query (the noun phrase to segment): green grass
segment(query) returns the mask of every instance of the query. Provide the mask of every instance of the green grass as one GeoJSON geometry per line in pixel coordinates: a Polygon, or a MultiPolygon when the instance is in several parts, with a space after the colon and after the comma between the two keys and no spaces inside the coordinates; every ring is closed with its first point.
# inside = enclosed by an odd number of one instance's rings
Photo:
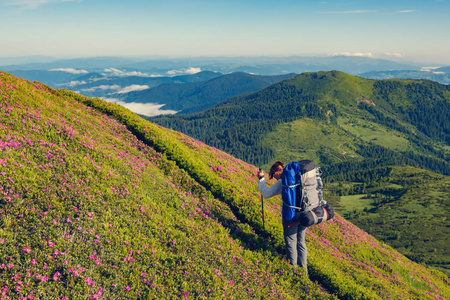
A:
{"type": "Polygon", "coordinates": [[[361,195],[357,195],[341,196],[340,199],[340,205],[344,208],[338,213],[344,214],[344,215],[350,212],[355,210],[359,211],[363,211],[365,209],[370,209],[374,207],[372,199],[366,199],[365,196],[367,195],[363,194],[361,195]]]}
{"type": "Polygon", "coordinates": [[[338,118],[338,122],[343,129],[355,136],[367,142],[372,142],[378,145],[383,146],[392,150],[402,151],[407,151],[411,149],[410,141],[400,133],[394,130],[386,128],[378,124],[373,123],[365,120],[360,119],[356,120],[352,120],[344,118],[338,118]]]}

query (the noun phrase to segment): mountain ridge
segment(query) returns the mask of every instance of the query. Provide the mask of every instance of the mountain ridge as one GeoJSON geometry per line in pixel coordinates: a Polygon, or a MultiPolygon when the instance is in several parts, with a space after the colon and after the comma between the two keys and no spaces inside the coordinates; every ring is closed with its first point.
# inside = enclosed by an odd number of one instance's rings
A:
{"type": "Polygon", "coordinates": [[[1,69],[6,71],[19,70],[34,70],[39,69],[47,70],[57,68],[87,68],[91,69],[106,68],[118,68],[131,69],[143,71],[165,71],[195,67],[199,67],[203,70],[214,71],[224,73],[229,73],[239,71],[250,73],[258,72],[259,75],[269,75],[287,73],[297,73],[326,70],[340,69],[347,72],[356,74],[369,71],[396,70],[408,70],[421,68],[413,64],[398,62],[382,59],[363,57],[341,56],[291,56],[287,57],[202,57],[180,58],[155,58],[151,59],[141,58],[115,57],[99,57],[64,59],[58,59],[51,61],[31,63],[27,63],[15,65],[6,65],[3,63],[1,69]]]}
{"type": "Polygon", "coordinates": [[[208,80],[181,84],[177,83],[169,83],[160,85],[151,89],[137,92],[131,92],[120,98],[126,102],[132,102],[143,103],[147,102],[160,104],[164,104],[164,109],[177,110],[181,114],[200,112],[219,103],[224,100],[234,96],[248,93],[256,91],[266,87],[274,83],[296,75],[292,74],[273,76],[269,76],[253,75],[241,72],[237,72],[216,77],[208,80]]]}

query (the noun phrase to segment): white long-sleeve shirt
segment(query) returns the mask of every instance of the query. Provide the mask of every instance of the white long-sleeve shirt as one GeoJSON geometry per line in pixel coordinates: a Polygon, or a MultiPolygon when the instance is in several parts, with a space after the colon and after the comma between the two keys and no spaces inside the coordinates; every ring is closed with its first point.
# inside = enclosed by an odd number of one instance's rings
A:
{"type": "Polygon", "coordinates": [[[282,191],[282,183],[281,179],[279,180],[269,188],[267,186],[266,182],[264,178],[263,178],[259,180],[258,184],[258,188],[261,194],[265,199],[270,198],[276,195],[280,195],[282,191]]]}

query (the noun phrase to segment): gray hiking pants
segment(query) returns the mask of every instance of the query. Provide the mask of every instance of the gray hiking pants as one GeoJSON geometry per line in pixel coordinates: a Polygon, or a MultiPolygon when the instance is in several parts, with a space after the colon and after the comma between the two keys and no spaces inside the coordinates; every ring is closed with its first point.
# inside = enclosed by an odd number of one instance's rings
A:
{"type": "Polygon", "coordinates": [[[305,273],[308,274],[307,265],[307,249],[305,239],[306,231],[306,227],[302,226],[298,223],[294,223],[290,221],[283,220],[283,226],[284,236],[286,247],[287,257],[291,265],[303,267],[305,269],[305,273]]]}

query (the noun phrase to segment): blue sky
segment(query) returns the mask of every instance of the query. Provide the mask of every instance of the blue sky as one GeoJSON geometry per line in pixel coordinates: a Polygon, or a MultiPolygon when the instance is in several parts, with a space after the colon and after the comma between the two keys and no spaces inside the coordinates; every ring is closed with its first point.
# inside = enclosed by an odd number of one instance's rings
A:
{"type": "Polygon", "coordinates": [[[174,57],[199,56],[279,56],[302,55],[355,55],[450,65],[450,0],[415,0],[403,1],[367,0],[305,1],[281,0],[167,0],[161,1],[139,0],[0,0],[0,57],[36,55],[44,55],[62,57],[111,56],[147,56],[156,55],[174,57]]]}

